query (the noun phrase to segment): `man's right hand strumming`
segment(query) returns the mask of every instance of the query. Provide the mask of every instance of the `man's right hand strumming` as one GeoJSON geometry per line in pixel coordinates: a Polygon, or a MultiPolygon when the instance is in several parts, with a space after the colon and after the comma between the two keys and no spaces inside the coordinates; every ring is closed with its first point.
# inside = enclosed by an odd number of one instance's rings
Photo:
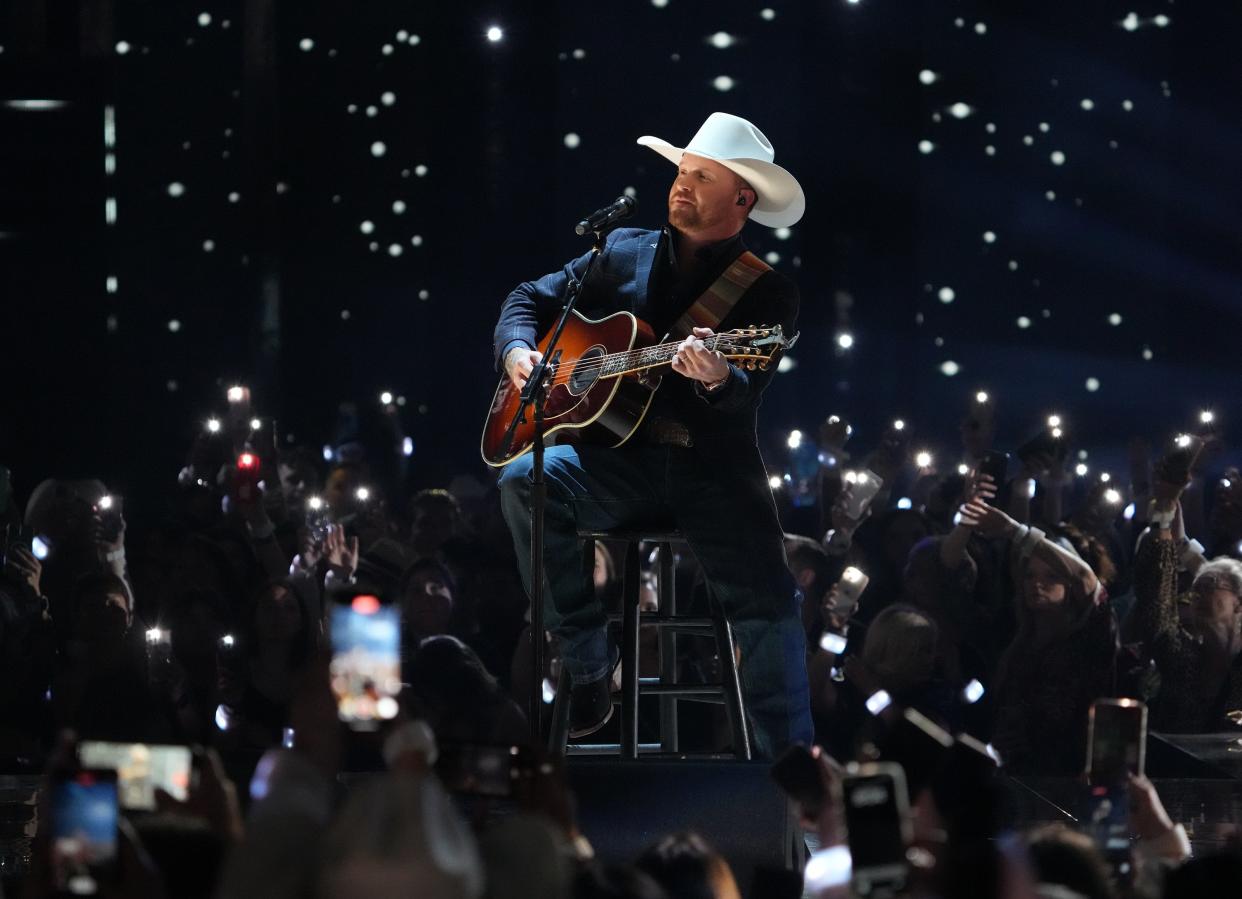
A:
{"type": "Polygon", "coordinates": [[[504,362],[504,370],[516,388],[520,390],[524,387],[534,367],[543,357],[540,351],[519,346],[511,349],[506,356],[504,362]]]}

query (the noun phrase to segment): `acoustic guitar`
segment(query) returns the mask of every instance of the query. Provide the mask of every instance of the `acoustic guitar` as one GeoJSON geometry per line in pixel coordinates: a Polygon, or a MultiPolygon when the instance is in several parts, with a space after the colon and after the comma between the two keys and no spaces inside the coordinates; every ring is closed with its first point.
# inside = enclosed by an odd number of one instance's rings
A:
{"type": "MultiPolygon", "coordinates": [[[[569,441],[585,441],[614,447],[622,445],[639,429],[660,383],[661,367],[669,365],[681,340],[657,343],[650,327],[629,312],[619,312],[596,321],[574,312],[568,320],[554,355],[545,406],[545,437],[569,441]]],[[[481,440],[481,454],[486,464],[495,467],[505,466],[530,450],[534,439],[533,408],[517,421],[521,392],[506,375],[501,378],[488,413],[481,440]]],[[[704,344],[747,370],[768,369],[798,338],[786,338],[780,325],[734,329],[705,338],[704,344]]],[[[550,332],[539,341],[538,349],[545,354],[550,332]]]]}

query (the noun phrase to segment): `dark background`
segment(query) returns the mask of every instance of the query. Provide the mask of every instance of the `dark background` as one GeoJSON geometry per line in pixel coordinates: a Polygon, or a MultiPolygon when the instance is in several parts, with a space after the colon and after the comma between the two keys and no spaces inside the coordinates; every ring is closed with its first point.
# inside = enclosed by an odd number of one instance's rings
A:
{"type": "Polygon", "coordinates": [[[633,187],[642,205],[636,223],[658,228],[673,167],[633,140],[649,133],[682,145],[717,108],[754,119],[807,190],[808,215],[786,236],[749,224],[748,244],[798,281],[804,297],[794,367],[772,382],[761,423],[772,467],[780,467],[783,435],[834,412],[849,417],[864,448],[895,414],[914,422],[922,440],[953,448],[960,414],[979,387],[997,398],[1002,446],[1013,447],[1054,410],[1065,416],[1076,445],[1112,465],[1131,432],[1157,439],[1212,406],[1232,431],[1241,411],[1236,392],[1242,137],[1241,5],[1233,3],[992,3],[925,0],[543,3],[87,0],[8,0],[0,6],[0,100],[63,100],[50,111],[0,106],[0,291],[4,384],[0,402],[0,462],[12,468],[20,497],[45,476],[99,476],[140,504],[155,503],[183,463],[187,444],[235,380],[253,385],[258,412],[278,417],[282,436],[316,447],[333,440],[337,403],[350,398],[370,410],[384,388],[405,399],[399,414],[415,442],[412,484],[443,485],[455,473],[485,474],[475,448],[492,388],[490,331],[506,291],[588,249],[571,231],[579,216],[633,187]],[[105,108],[115,111],[115,173],[105,171],[105,108]],[[105,222],[106,198],[116,198],[116,224],[105,222]],[[856,338],[850,351],[835,346],[842,330],[856,338]]]}

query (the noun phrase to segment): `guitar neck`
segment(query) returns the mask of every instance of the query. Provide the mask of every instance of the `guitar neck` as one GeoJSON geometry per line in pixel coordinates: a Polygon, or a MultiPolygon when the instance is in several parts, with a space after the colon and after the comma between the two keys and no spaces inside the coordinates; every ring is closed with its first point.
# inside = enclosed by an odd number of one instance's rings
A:
{"type": "MultiPolygon", "coordinates": [[[[672,358],[682,341],[675,341],[606,355],[600,361],[601,369],[600,378],[620,376],[671,364],[672,358]]],[[[728,340],[728,335],[714,335],[704,340],[704,344],[710,349],[722,351],[727,356],[737,354],[737,346],[728,340]]]]}

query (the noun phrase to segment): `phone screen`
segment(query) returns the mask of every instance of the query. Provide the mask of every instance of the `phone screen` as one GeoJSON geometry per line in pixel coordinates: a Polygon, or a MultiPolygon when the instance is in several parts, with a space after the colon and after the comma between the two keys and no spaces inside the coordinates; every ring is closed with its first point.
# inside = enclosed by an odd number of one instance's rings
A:
{"type": "Polygon", "coordinates": [[[55,781],[52,788],[51,807],[51,857],[53,886],[57,891],[73,895],[94,895],[100,892],[109,871],[114,867],[118,850],[118,796],[115,772],[99,770],[82,770],[55,781]]]}
{"type": "Polygon", "coordinates": [[[904,798],[898,792],[906,788],[886,772],[847,777],[842,785],[850,850],[855,872],[866,869],[905,867],[906,861],[904,798]]]}
{"type": "Polygon", "coordinates": [[[1144,766],[1147,709],[1141,701],[1130,699],[1096,701],[1091,707],[1089,719],[1089,775],[1092,783],[1113,784],[1124,782],[1129,774],[1142,774],[1144,766]]]}
{"type": "Polygon", "coordinates": [[[821,776],[818,764],[807,748],[799,744],[792,744],[771,767],[770,772],[773,779],[785,794],[800,805],[804,816],[811,819],[818,818],[828,798],[821,776]]]}
{"type": "Polygon", "coordinates": [[[340,719],[356,729],[373,731],[381,720],[394,718],[398,711],[397,697],[401,687],[399,610],[394,606],[381,604],[376,596],[360,595],[347,602],[333,605],[331,614],[332,658],[330,669],[332,687],[337,700],[340,719]]]}
{"type": "Polygon", "coordinates": [[[865,469],[857,472],[846,472],[845,479],[851,492],[850,501],[845,513],[852,519],[859,520],[884,483],[883,479],[871,471],[865,469]]]}
{"type": "Polygon", "coordinates": [[[113,769],[117,773],[119,802],[123,808],[133,810],[152,810],[156,808],[155,791],[160,788],[180,802],[188,798],[193,754],[187,746],[95,741],[83,741],[79,748],[79,759],[84,768],[113,769]]]}
{"type": "Polygon", "coordinates": [[[1009,454],[997,451],[988,451],[982,458],[979,465],[979,472],[992,478],[997,490],[1005,485],[1009,462],[1009,454]]]}

